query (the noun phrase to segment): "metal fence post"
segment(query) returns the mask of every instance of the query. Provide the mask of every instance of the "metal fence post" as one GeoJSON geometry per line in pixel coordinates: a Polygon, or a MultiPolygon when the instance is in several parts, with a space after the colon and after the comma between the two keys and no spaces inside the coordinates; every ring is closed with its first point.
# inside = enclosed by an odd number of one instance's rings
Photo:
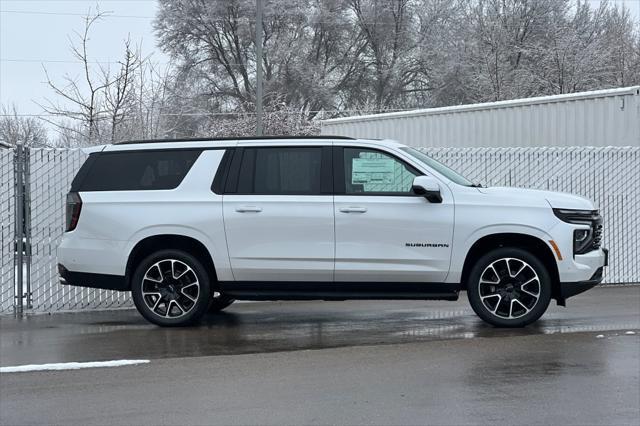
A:
{"type": "Polygon", "coordinates": [[[24,184],[23,180],[24,174],[24,148],[22,144],[17,144],[15,152],[14,162],[15,182],[15,207],[14,246],[14,262],[15,274],[14,311],[16,315],[21,316],[24,311],[24,290],[23,286],[24,280],[23,266],[24,260],[23,256],[24,252],[23,242],[24,234],[24,184]]]}
{"type": "Polygon", "coordinates": [[[26,293],[22,296],[26,297],[26,309],[32,309],[33,305],[31,283],[31,269],[32,247],[31,234],[32,236],[31,221],[31,196],[30,159],[31,150],[26,146],[23,150],[23,157],[24,161],[23,165],[24,181],[23,179],[24,191],[23,195],[24,211],[24,216],[23,220],[25,225],[24,230],[24,256],[23,260],[26,274],[23,278],[26,282],[26,293]]]}

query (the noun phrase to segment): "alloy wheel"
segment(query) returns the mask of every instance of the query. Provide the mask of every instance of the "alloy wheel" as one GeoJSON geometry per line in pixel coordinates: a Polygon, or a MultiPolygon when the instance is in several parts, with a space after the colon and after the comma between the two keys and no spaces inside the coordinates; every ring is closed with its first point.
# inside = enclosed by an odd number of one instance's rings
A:
{"type": "Polygon", "coordinates": [[[200,293],[200,285],[197,275],[191,267],[182,261],[174,259],[163,259],[150,266],[145,273],[142,282],[142,294],[144,302],[151,312],[161,317],[175,319],[188,314],[195,306],[200,293]]]}
{"type": "Polygon", "coordinates": [[[504,319],[516,319],[527,315],[536,305],[540,299],[541,291],[540,279],[534,268],[526,262],[517,258],[502,258],[494,261],[486,267],[480,276],[478,287],[480,298],[484,307],[494,316],[504,319]]]}

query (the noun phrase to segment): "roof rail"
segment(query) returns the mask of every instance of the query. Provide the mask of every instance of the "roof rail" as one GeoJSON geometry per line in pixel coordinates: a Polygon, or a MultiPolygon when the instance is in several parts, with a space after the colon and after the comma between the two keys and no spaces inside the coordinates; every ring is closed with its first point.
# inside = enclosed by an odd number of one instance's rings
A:
{"type": "Polygon", "coordinates": [[[211,138],[204,137],[190,138],[177,138],[159,139],[137,140],[115,142],[116,145],[140,144],[147,143],[159,143],[182,142],[222,141],[239,140],[264,140],[287,139],[331,139],[354,140],[354,138],[344,136],[322,135],[313,135],[311,136],[264,136],[242,137],[233,137],[211,138]]]}

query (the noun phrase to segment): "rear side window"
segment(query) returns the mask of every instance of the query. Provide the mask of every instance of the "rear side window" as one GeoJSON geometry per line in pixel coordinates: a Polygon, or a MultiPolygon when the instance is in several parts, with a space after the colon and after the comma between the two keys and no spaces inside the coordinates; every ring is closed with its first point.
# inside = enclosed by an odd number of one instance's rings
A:
{"type": "Polygon", "coordinates": [[[322,147],[266,147],[264,148],[245,148],[243,153],[238,180],[237,192],[241,194],[287,195],[314,195],[321,194],[321,177],[322,147]]]}
{"type": "Polygon", "coordinates": [[[202,151],[198,150],[169,150],[157,151],[150,150],[132,152],[128,151],[99,153],[92,154],[74,180],[72,184],[72,191],[114,191],[137,190],[164,190],[176,188],[182,181],[202,151]]]}

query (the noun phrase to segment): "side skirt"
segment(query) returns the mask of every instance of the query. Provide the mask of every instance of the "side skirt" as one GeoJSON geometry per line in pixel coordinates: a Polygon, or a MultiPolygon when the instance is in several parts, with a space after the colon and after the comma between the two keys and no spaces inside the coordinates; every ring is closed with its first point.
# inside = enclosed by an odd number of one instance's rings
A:
{"type": "Polygon", "coordinates": [[[461,288],[461,284],[435,283],[408,283],[386,282],[257,282],[250,281],[235,282],[220,282],[221,290],[225,295],[238,300],[345,300],[349,299],[372,300],[445,300],[456,301],[461,288]]]}

